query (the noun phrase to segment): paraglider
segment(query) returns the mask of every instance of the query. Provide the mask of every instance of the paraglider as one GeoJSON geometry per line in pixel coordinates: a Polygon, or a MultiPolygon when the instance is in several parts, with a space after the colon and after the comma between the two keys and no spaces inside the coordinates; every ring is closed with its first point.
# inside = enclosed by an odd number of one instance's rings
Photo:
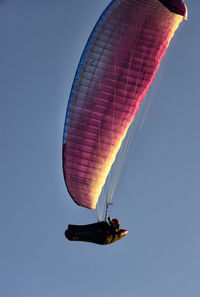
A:
{"type": "MultiPolygon", "coordinates": [[[[63,144],[63,172],[67,189],[74,202],[83,207],[95,209],[103,187],[130,125],[133,121],[159,67],[161,61],[172,38],[183,18],[187,18],[187,8],[182,0],[113,0],[104,11],[97,22],[89,38],[82,55],[76,72],[69,99],[64,129],[63,144]]],[[[79,226],[69,225],[66,235],[69,240],[80,240],[103,244],[113,242],[109,240],[111,224],[105,221],[89,225],[79,226]],[[106,239],[98,240],[98,231],[102,236],[104,232],[106,239]]],[[[119,230],[115,230],[116,240],[120,239],[119,230]]]]}
{"type": "Polygon", "coordinates": [[[65,234],[66,238],[72,241],[81,241],[90,242],[103,245],[112,243],[120,239],[125,236],[128,232],[127,230],[120,229],[120,225],[118,220],[117,219],[113,219],[113,221],[109,216],[108,219],[108,223],[107,221],[103,221],[92,224],[84,225],[78,226],[80,225],[68,225],[68,229],[65,232],[65,234]]]}

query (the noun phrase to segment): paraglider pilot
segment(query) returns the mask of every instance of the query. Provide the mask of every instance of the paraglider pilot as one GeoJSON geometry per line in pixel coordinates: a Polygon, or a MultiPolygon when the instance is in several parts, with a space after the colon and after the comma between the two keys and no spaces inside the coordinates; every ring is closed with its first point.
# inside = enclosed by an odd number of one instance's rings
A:
{"type": "Polygon", "coordinates": [[[68,229],[65,231],[65,235],[68,240],[75,241],[82,241],[94,243],[103,245],[110,244],[116,241],[121,239],[123,237],[128,233],[128,231],[123,229],[120,229],[120,223],[118,219],[112,219],[108,216],[108,223],[107,221],[103,221],[91,224],[85,225],[68,225],[68,229]]]}

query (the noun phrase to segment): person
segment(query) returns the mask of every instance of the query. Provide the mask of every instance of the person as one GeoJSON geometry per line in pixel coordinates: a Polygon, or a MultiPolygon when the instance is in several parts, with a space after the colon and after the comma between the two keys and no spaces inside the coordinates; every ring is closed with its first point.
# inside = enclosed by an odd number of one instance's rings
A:
{"type": "Polygon", "coordinates": [[[119,231],[120,229],[120,224],[119,220],[115,218],[113,219],[112,220],[109,216],[108,219],[110,225],[115,231],[119,231]]]}
{"type": "Polygon", "coordinates": [[[69,224],[68,227],[69,228],[65,231],[65,235],[68,240],[73,241],[82,241],[94,243],[103,245],[108,244],[110,244],[124,237],[128,232],[127,230],[121,229],[120,228],[120,224],[119,220],[108,217],[108,222],[106,221],[101,221],[96,223],[84,225],[73,225],[69,224]]]}

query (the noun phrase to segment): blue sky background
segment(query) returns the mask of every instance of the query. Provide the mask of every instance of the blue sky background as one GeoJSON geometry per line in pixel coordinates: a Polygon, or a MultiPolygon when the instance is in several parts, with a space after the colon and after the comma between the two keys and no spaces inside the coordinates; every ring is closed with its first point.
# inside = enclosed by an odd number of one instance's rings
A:
{"type": "Polygon", "coordinates": [[[111,215],[119,218],[123,227],[130,231],[122,241],[109,246],[100,246],[84,243],[71,243],[64,238],[64,231],[68,223],[84,224],[96,221],[96,213],[79,207],[70,199],[64,184],[61,165],[61,154],[63,125],[70,89],[79,59],[87,39],[99,15],[109,2],[108,0],[35,0],[0,0],[0,131],[1,137],[0,152],[0,297],[99,297],[103,296],[128,297],[200,297],[200,184],[199,180],[200,172],[200,86],[199,63],[200,43],[199,0],[187,1],[189,17],[176,37],[176,41],[162,66],[165,70],[153,88],[155,94],[135,147],[131,146],[116,194],[115,203],[111,215]]]}

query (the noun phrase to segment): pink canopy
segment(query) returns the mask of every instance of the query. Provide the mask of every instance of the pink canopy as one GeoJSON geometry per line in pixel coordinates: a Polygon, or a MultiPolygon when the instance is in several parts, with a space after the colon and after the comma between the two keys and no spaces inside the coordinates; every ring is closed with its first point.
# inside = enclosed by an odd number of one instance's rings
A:
{"type": "Polygon", "coordinates": [[[136,114],[153,80],[170,41],[179,25],[187,13],[185,4],[180,0],[113,0],[102,14],[90,36],[82,55],[75,77],[69,100],[65,124],[63,146],[63,168],[66,185],[71,196],[77,204],[89,208],[95,208],[103,186],[119,149],[128,129],[136,114]]]}

